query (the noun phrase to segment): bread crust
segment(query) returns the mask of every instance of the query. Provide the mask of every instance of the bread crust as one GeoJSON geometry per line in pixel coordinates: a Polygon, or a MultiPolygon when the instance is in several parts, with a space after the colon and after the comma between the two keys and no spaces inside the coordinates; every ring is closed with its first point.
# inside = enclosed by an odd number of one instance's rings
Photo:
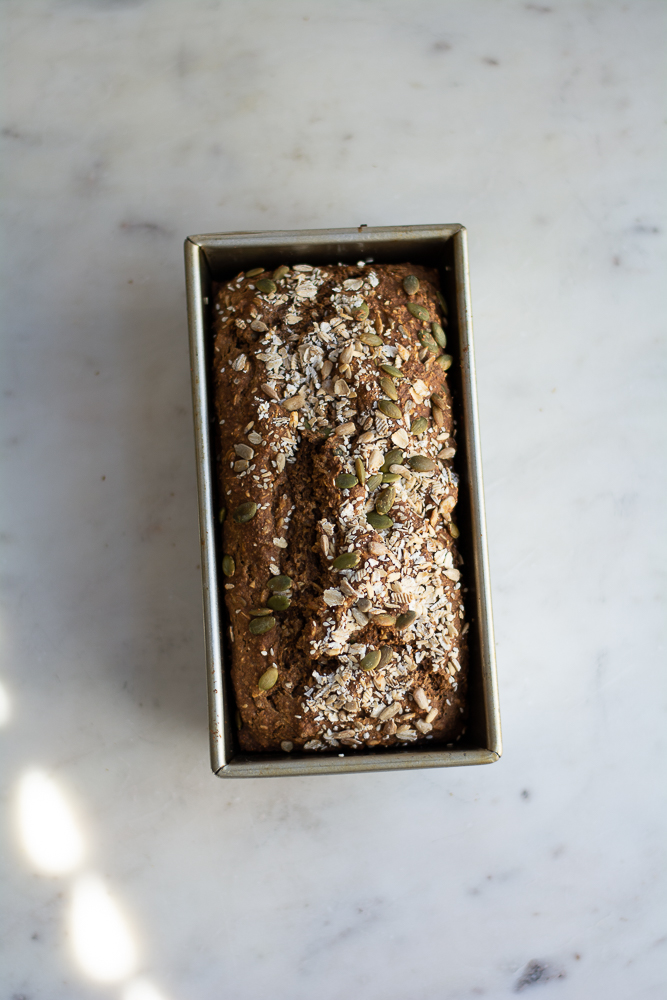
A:
{"type": "Polygon", "coordinates": [[[239,718],[238,742],[244,751],[304,749],[315,752],[412,745],[423,740],[454,743],[465,729],[468,650],[461,589],[461,559],[454,541],[458,479],[454,469],[455,427],[443,351],[433,339],[432,322],[447,327],[436,271],[412,264],[378,265],[295,266],[273,280],[269,272],[236,278],[213,289],[213,375],[218,476],[225,557],[226,640],[239,718]],[[369,490],[369,480],[390,451],[400,448],[404,456],[384,468],[395,481],[369,490]],[[271,591],[269,581],[281,575],[292,579],[289,591],[271,591]],[[373,517],[393,499],[390,528],[373,517]],[[368,654],[385,648],[394,654],[375,668],[368,654]],[[409,294],[404,282],[408,275],[418,279],[419,289],[409,294]],[[288,597],[289,608],[273,609],[276,596],[288,597]],[[409,610],[417,612],[414,623],[401,627],[409,610]],[[411,432],[420,417],[427,428],[420,434],[411,432]],[[347,552],[350,568],[335,568],[347,552]],[[264,633],[258,622],[276,622],[264,633]]]}

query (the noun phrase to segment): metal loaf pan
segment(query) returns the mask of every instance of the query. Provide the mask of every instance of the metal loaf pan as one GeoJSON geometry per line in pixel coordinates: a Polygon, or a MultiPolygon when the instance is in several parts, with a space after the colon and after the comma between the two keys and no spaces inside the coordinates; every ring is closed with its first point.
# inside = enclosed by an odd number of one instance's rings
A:
{"type": "Polygon", "coordinates": [[[419,226],[209,234],[189,237],[185,243],[185,257],[200,521],[211,756],[212,770],[220,777],[261,777],[410,769],[493,763],[502,753],[484,508],[469,286],[466,232],[459,224],[419,226]],[[379,263],[408,262],[437,267],[449,306],[448,347],[456,360],[449,372],[458,423],[458,459],[456,467],[461,479],[457,522],[461,532],[458,544],[465,563],[466,608],[470,622],[469,713],[466,735],[455,747],[421,745],[413,749],[382,749],[338,754],[306,753],[249,754],[240,752],[235,736],[235,712],[223,636],[224,610],[218,573],[222,554],[220,531],[217,521],[216,474],[210,429],[214,409],[211,401],[210,356],[211,345],[209,308],[211,282],[228,280],[243,270],[260,265],[270,269],[282,264],[355,262],[363,258],[379,263]]]}

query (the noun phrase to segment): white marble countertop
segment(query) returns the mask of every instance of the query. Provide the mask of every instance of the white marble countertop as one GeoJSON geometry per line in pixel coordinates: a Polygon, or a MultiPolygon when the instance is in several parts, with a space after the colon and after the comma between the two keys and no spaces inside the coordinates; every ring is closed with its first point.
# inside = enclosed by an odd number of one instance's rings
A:
{"type": "Polygon", "coordinates": [[[665,991],[658,787],[664,711],[661,695],[658,516],[665,502],[655,471],[661,431],[658,358],[664,219],[661,77],[667,7],[658,0],[565,2],[338,0],[328,1],[24,0],[3,5],[8,83],[3,112],[5,193],[3,610],[1,623],[5,881],[0,990],[6,1000],[311,1000],[502,999],[517,991],[546,1000],[659,1000],[665,991]],[[505,754],[493,767],[226,783],[209,774],[194,460],[181,241],[194,232],[363,224],[460,222],[468,227],[505,754]]]}

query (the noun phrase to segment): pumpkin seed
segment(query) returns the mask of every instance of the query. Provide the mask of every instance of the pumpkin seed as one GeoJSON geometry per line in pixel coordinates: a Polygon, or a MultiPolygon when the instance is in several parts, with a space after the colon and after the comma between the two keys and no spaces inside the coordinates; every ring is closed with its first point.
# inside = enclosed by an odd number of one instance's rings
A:
{"type": "Polygon", "coordinates": [[[393,486],[389,486],[380,493],[375,504],[375,509],[378,514],[384,515],[388,514],[396,499],[396,491],[393,486]]]}
{"type": "Polygon", "coordinates": [[[428,427],[428,419],[425,417],[419,417],[412,423],[411,428],[411,433],[414,435],[419,436],[425,432],[428,427]]]}
{"type": "Polygon", "coordinates": [[[262,617],[267,616],[271,614],[271,609],[267,607],[268,608],[254,608],[249,610],[249,614],[254,617],[262,617]]]}
{"type": "Polygon", "coordinates": [[[375,624],[381,626],[394,626],[396,623],[396,616],[388,613],[382,613],[377,615],[373,616],[372,621],[375,624]]]}
{"type": "Polygon", "coordinates": [[[400,630],[405,629],[412,625],[417,618],[417,612],[411,610],[400,614],[397,618],[395,627],[400,630]]]}
{"type": "Polygon", "coordinates": [[[363,486],[366,481],[366,472],[363,461],[360,457],[355,460],[355,472],[359,483],[363,486]]]}
{"type": "Polygon", "coordinates": [[[260,676],[258,683],[260,690],[267,691],[271,689],[276,684],[278,677],[278,671],[276,667],[270,667],[260,676]]]}
{"type": "Polygon", "coordinates": [[[429,333],[424,333],[420,338],[421,345],[434,354],[438,354],[440,349],[433,338],[429,333]]]}
{"type": "Polygon", "coordinates": [[[383,478],[382,474],[378,473],[369,477],[366,484],[367,488],[369,492],[373,492],[381,483],[383,478]]]}
{"type": "Polygon", "coordinates": [[[286,575],[281,575],[270,578],[267,584],[268,589],[275,593],[288,591],[292,585],[292,579],[286,575]]]}
{"type": "Polygon", "coordinates": [[[363,320],[367,318],[369,314],[369,308],[368,303],[364,302],[363,301],[362,305],[353,311],[353,317],[359,321],[363,320]]]}
{"type": "Polygon", "coordinates": [[[289,412],[297,411],[303,407],[305,403],[305,398],[301,395],[295,395],[297,396],[290,397],[281,401],[281,404],[284,409],[289,412]]]}
{"type": "Polygon", "coordinates": [[[243,503],[237,507],[233,513],[233,520],[237,523],[242,524],[248,522],[254,518],[258,509],[257,504],[251,501],[243,503]]]}
{"type": "Polygon", "coordinates": [[[386,530],[394,525],[393,519],[387,516],[379,514],[376,512],[369,512],[366,516],[367,521],[375,530],[380,531],[386,530]]]}
{"type": "Polygon", "coordinates": [[[383,340],[377,334],[369,333],[362,333],[358,339],[364,344],[368,346],[379,346],[383,344],[383,340]]]}
{"type": "Polygon", "coordinates": [[[395,379],[400,379],[404,378],[404,374],[398,369],[390,364],[384,363],[380,365],[381,370],[395,379]]]}
{"type": "Polygon", "coordinates": [[[444,315],[447,316],[448,314],[448,309],[446,301],[442,294],[439,290],[435,292],[444,315]]]}
{"type": "Polygon", "coordinates": [[[272,276],[275,282],[282,280],[289,271],[289,267],[285,265],[280,265],[274,272],[272,276]]]}
{"type": "Polygon", "coordinates": [[[358,484],[357,476],[343,473],[336,476],[334,482],[337,488],[342,489],[348,489],[352,488],[358,484]]]}
{"type": "Polygon", "coordinates": [[[380,650],[381,657],[378,666],[383,667],[387,665],[392,660],[394,655],[394,651],[391,647],[383,646],[380,650]]]}
{"type": "Polygon", "coordinates": [[[388,378],[381,378],[379,382],[380,386],[385,394],[392,400],[394,401],[398,400],[398,394],[393,381],[388,378]]]}
{"type": "Polygon", "coordinates": [[[432,335],[437,344],[443,349],[446,345],[446,335],[441,325],[436,322],[432,322],[431,327],[432,335]]]}
{"type": "Polygon", "coordinates": [[[365,671],[371,671],[377,668],[380,661],[381,655],[380,650],[370,650],[360,661],[360,667],[365,671]]]}
{"type": "Polygon", "coordinates": [[[245,278],[253,278],[265,272],[265,268],[261,267],[257,267],[249,270],[245,273],[245,278]]]}
{"type": "Polygon", "coordinates": [[[423,321],[429,321],[430,317],[428,309],[421,305],[410,301],[407,305],[408,311],[416,318],[423,321]]]}
{"type": "Polygon", "coordinates": [[[233,577],[235,573],[235,562],[232,556],[228,555],[224,555],[222,562],[222,566],[223,572],[226,577],[233,577]]]}
{"type": "Polygon", "coordinates": [[[276,621],[274,617],[269,615],[269,616],[253,618],[249,623],[249,631],[254,635],[259,635],[264,634],[270,631],[275,627],[276,621]]]}
{"type": "Polygon", "coordinates": [[[414,295],[419,290],[420,284],[418,279],[415,275],[409,274],[403,280],[403,288],[408,295],[414,295]]]}
{"type": "Polygon", "coordinates": [[[451,536],[455,539],[460,536],[460,532],[457,525],[453,522],[450,522],[448,528],[449,526],[449,531],[451,536]]]}
{"type": "Polygon", "coordinates": [[[448,370],[451,366],[453,360],[452,355],[444,354],[436,359],[436,363],[444,370],[448,370]]]}
{"type": "Polygon", "coordinates": [[[220,524],[224,523],[226,516],[226,508],[221,508],[219,514],[219,522],[220,524]]]}
{"type": "Polygon", "coordinates": [[[399,407],[392,401],[388,399],[381,399],[378,403],[378,408],[384,415],[393,419],[402,419],[402,413],[399,407]]]}
{"type": "Polygon", "coordinates": [[[392,484],[396,482],[401,478],[400,474],[396,473],[388,472],[390,473],[384,473],[382,477],[382,484],[392,484]]]}
{"type": "Polygon", "coordinates": [[[333,567],[340,570],[347,569],[353,569],[360,563],[360,555],[356,552],[346,552],[341,554],[333,560],[333,567]]]}
{"type": "Polygon", "coordinates": [[[266,294],[274,293],[277,289],[277,285],[272,279],[266,278],[262,278],[255,282],[255,287],[260,291],[266,294]]]}
{"type": "Polygon", "coordinates": [[[414,470],[418,472],[432,472],[437,470],[437,465],[431,458],[421,455],[413,455],[407,461],[409,466],[414,470]]]}
{"type": "Polygon", "coordinates": [[[402,464],[404,451],[399,448],[395,448],[386,453],[383,464],[381,467],[381,472],[389,472],[392,464],[402,464]]]}
{"type": "Polygon", "coordinates": [[[288,609],[291,603],[290,598],[284,594],[278,594],[270,597],[267,602],[268,607],[275,611],[283,611],[288,609]]]}

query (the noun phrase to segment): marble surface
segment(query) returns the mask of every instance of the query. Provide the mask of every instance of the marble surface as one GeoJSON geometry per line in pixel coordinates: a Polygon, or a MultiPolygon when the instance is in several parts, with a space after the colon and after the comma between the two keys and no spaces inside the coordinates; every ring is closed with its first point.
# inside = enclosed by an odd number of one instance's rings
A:
{"type": "Polygon", "coordinates": [[[663,54],[667,8],[658,0],[564,2],[339,0],[329,2],[177,0],[9,0],[3,6],[6,85],[2,115],[5,239],[1,698],[4,791],[1,848],[4,873],[0,990],[6,1000],[240,1000],[505,998],[517,993],[553,1000],[655,1000],[664,996],[664,810],[660,804],[664,723],[659,522],[665,498],[656,463],[665,424],[660,392],[661,274],[664,258],[663,54]],[[208,769],[197,516],[181,244],[187,233],[363,224],[460,222],[468,226],[505,756],[494,766],[440,771],[224,783],[208,769]]]}

